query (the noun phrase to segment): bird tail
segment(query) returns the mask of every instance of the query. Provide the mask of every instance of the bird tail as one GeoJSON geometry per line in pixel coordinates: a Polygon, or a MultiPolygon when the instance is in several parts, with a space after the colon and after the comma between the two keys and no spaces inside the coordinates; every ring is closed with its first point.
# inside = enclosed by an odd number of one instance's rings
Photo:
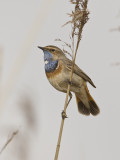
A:
{"type": "Polygon", "coordinates": [[[87,115],[87,116],[91,114],[90,113],[94,116],[98,114],[99,114],[100,111],[99,108],[94,100],[90,94],[88,89],[86,85],[86,89],[85,87],[82,91],[81,89],[81,93],[77,94],[79,93],[75,93],[76,97],[76,99],[78,107],[78,111],[82,114],[87,115]]]}

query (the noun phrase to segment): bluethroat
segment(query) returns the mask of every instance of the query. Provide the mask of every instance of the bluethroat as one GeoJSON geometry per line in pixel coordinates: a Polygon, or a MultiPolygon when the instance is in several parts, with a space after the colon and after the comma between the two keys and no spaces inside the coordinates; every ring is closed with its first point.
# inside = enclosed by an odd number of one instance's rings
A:
{"type": "Polygon", "coordinates": [[[88,82],[95,88],[96,88],[94,84],[90,78],[75,64],[74,67],[73,75],[72,80],[70,83],[70,80],[69,82],[72,66],[72,61],[66,57],[62,50],[59,48],[55,46],[49,45],[50,46],[42,47],[38,46],[38,48],[42,49],[44,53],[45,72],[48,79],[51,85],[56,89],[60,91],[65,93],[67,92],[68,84],[71,83],[70,93],[69,95],[71,99],[72,95],[71,92],[75,93],[77,105],[78,107],[78,111],[82,114],[87,116],[91,114],[95,116],[96,115],[100,112],[98,105],[96,103],[90,94],[87,86],[87,82],[88,82]]]}

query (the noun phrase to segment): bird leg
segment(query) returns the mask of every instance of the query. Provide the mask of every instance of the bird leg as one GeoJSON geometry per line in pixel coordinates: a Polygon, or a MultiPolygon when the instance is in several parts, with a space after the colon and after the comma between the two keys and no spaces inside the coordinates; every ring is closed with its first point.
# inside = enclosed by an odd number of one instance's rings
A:
{"type": "MultiPolygon", "coordinates": [[[[62,119],[68,118],[65,111],[63,110],[61,114],[62,115],[62,119]]],[[[69,104],[72,98],[72,94],[73,93],[69,92],[69,97],[70,97],[68,101],[67,106],[68,107],[69,104]]],[[[66,108],[66,109],[67,109],[67,108],[66,108]]]]}
{"type": "Polygon", "coordinates": [[[67,108],[72,98],[72,94],[73,93],[69,92],[69,99],[67,104],[67,108]]]}

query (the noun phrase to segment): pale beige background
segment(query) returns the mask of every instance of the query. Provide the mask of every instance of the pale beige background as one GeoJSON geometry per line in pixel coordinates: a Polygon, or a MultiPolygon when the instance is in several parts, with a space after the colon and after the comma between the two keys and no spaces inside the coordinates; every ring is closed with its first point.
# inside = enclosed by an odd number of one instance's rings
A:
{"type": "MultiPolygon", "coordinates": [[[[61,119],[60,114],[63,108],[65,98],[65,94],[58,92],[49,84],[44,72],[44,68],[43,53],[36,47],[39,45],[43,46],[51,44],[63,48],[60,42],[54,42],[55,38],[60,38],[65,41],[69,41],[70,26],[63,28],[60,27],[68,20],[66,13],[69,13],[72,9],[72,7],[68,1],[58,0],[19,0],[0,0],[0,42],[1,54],[0,61],[2,69],[0,85],[1,90],[0,105],[0,149],[14,130],[19,129],[19,133],[3,152],[0,156],[0,160],[32,160],[36,159],[45,160],[53,160],[56,146],[61,119]],[[30,118],[22,107],[22,104],[27,96],[33,104],[31,111],[27,108],[28,113],[31,113],[30,118]]],[[[79,49],[76,62],[93,80],[97,87],[96,90],[89,85],[90,92],[98,104],[101,110],[100,116],[94,117],[87,117],[83,116],[78,113],[75,98],[74,96],[67,111],[68,118],[65,123],[60,151],[59,160],[116,160],[120,159],[120,124],[119,126],[120,118],[120,66],[113,65],[117,62],[120,62],[120,32],[111,32],[110,29],[118,27],[120,24],[120,0],[90,0],[88,6],[90,13],[90,19],[83,31],[83,37],[79,49]]]]}

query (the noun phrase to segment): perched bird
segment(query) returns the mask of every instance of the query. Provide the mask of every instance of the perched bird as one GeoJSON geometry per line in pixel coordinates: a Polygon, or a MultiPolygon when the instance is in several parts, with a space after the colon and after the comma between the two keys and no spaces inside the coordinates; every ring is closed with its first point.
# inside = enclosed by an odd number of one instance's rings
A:
{"type": "Polygon", "coordinates": [[[99,108],[94,100],[90,94],[88,89],[87,86],[87,82],[88,82],[95,88],[96,88],[94,84],[90,78],[75,64],[73,74],[72,80],[70,83],[70,76],[72,68],[72,61],[66,57],[62,50],[55,46],[49,45],[50,46],[42,47],[38,46],[38,48],[42,49],[44,53],[45,71],[47,77],[51,85],[56,89],[60,91],[65,93],[67,92],[68,84],[71,83],[70,91],[71,91],[69,95],[70,95],[70,99],[72,96],[71,92],[73,92],[75,93],[78,109],[79,112],[84,115],[89,115],[91,114],[95,116],[96,115],[100,112],[99,108]]]}

